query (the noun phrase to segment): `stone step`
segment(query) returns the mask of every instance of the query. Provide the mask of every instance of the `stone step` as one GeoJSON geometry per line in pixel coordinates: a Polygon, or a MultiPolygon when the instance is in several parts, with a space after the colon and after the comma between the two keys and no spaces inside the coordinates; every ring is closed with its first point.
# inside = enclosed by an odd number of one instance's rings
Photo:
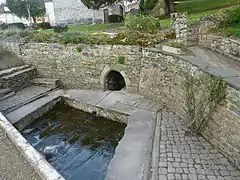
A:
{"type": "Polygon", "coordinates": [[[11,93],[11,89],[9,88],[5,88],[7,89],[0,89],[0,97],[2,97],[9,93],[10,91],[11,93]]]}
{"type": "Polygon", "coordinates": [[[16,93],[12,91],[10,91],[10,92],[4,95],[5,96],[0,96],[0,101],[2,101],[15,95],[16,93]]]}
{"type": "Polygon", "coordinates": [[[12,96],[15,95],[15,92],[11,91],[11,89],[9,88],[5,89],[0,89],[0,101],[2,101],[7,98],[12,96]]]}
{"type": "Polygon", "coordinates": [[[13,110],[20,107],[27,102],[31,101],[38,98],[47,93],[52,91],[53,89],[48,87],[36,86],[28,86],[16,92],[16,94],[12,97],[10,97],[2,101],[0,101],[0,111],[3,113],[11,112],[13,110]]]}
{"type": "Polygon", "coordinates": [[[43,78],[37,78],[33,79],[33,84],[37,85],[35,86],[40,86],[47,87],[56,88],[61,86],[61,83],[59,79],[43,78]]]}
{"type": "Polygon", "coordinates": [[[19,71],[13,72],[15,73],[10,74],[0,77],[0,87],[3,88],[10,88],[14,91],[17,91],[23,88],[32,84],[31,80],[37,76],[37,69],[32,67],[28,67],[28,68],[19,71]]]}
{"type": "Polygon", "coordinates": [[[16,67],[8,69],[7,69],[0,71],[0,77],[6,76],[12,74],[16,72],[21,71],[23,70],[32,67],[29,65],[24,65],[22,66],[16,67]]]}
{"type": "Polygon", "coordinates": [[[17,108],[10,112],[6,113],[6,116],[11,123],[15,125],[15,126],[19,131],[23,130],[26,126],[32,122],[37,118],[43,115],[56,104],[56,103],[61,101],[61,97],[63,93],[61,90],[53,90],[53,91],[46,93],[45,94],[34,99],[31,99],[31,101],[26,102],[21,106],[17,108]]]}

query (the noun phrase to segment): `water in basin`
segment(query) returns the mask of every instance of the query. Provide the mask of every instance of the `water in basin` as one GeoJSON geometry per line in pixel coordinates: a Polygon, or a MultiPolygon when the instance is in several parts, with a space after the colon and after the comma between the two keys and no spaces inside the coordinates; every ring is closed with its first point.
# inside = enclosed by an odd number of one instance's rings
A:
{"type": "Polygon", "coordinates": [[[58,104],[55,108],[42,117],[35,121],[22,131],[23,136],[29,141],[31,145],[41,153],[56,169],[64,177],[68,180],[103,180],[105,176],[110,161],[114,155],[116,146],[124,134],[125,124],[113,121],[100,117],[75,109],[63,104],[58,104]]]}

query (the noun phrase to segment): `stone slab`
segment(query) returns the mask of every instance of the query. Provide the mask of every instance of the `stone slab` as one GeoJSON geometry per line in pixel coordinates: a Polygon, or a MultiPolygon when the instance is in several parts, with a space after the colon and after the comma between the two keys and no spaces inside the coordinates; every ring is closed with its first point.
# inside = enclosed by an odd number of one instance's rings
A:
{"type": "Polygon", "coordinates": [[[56,98],[61,96],[63,94],[62,90],[57,90],[59,91],[55,91],[46,96],[43,97],[35,101],[25,105],[21,107],[10,113],[6,114],[6,116],[11,123],[14,124],[21,120],[27,116],[32,113],[46,104],[50,102],[56,98]]]}
{"type": "Polygon", "coordinates": [[[132,114],[129,122],[127,127],[126,127],[124,136],[119,143],[115,151],[115,155],[109,165],[106,177],[106,180],[136,180],[145,179],[148,175],[150,156],[152,148],[153,133],[154,119],[154,113],[144,110],[139,110],[132,114]]]}
{"type": "Polygon", "coordinates": [[[240,67],[232,63],[231,62],[230,60],[223,56],[212,52],[208,50],[201,48],[197,46],[193,46],[195,47],[190,47],[189,49],[193,54],[191,55],[181,56],[182,58],[199,67],[208,71],[212,74],[216,76],[223,77],[229,84],[230,85],[235,88],[240,89],[240,67]]]}
{"type": "Polygon", "coordinates": [[[96,105],[98,103],[110,93],[110,91],[104,91],[106,92],[100,91],[83,90],[68,90],[64,92],[64,96],[68,98],[73,99],[84,102],[85,103],[92,105],[96,105]]]}
{"type": "Polygon", "coordinates": [[[17,92],[15,95],[0,102],[0,111],[2,112],[7,110],[8,109],[18,105],[27,101],[37,96],[50,90],[51,88],[36,86],[29,86],[31,87],[27,87],[17,92]]]}
{"type": "Polygon", "coordinates": [[[129,113],[135,109],[144,109],[153,112],[155,111],[162,106],[162,105],[154,103],[153,102],[146,99],[139,95],[134,94],[130,94],[123,91],[113,91],[100,102],[97,105],[97,106],[107,108],[115,108],[118,106],[120,109],[124,107],[122,106],[125,105],[125,107],[123,108],[131,107],[130,109],[125,112],[128,112],[129,110],[129,113]]]}
{"type": "Polygon", "coordinates": [[[170,53],[177,54],[182,54],[182,52],[180,48],[171,47],[169,46],[163,45],[162,48],[162,50],[170,53]]]}

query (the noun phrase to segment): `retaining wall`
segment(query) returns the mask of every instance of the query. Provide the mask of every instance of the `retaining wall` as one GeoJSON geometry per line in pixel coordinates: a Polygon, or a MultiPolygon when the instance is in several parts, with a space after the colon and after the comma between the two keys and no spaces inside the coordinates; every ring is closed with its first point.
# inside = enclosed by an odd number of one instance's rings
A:
{"type": "MultiPolygon", "coordinates": [[[[191,71],[201,71],[197,67],[185,59],[180,57],[163,52],[158,49],[144,48],[136,46],[104,45],[85,45],[87,44],[75,45],[49,44],[42,43],[29,43],[20,45],[21,53],[17,55],[25,62],[36,66],[39,72],[40,76],[60,79],[64,83],[67,88],[96,89],[103,89],[106,75],[111,70],[117,70],[122,74],[126,82],[126,90],[130,92],[138,93],[151,100],[165,103],[170,108],[179,115],[183,117],[183,108],[184,96],[182,90],[183,77],[182,72],[188,69],[191,71]],[[119,57],[124,57],[124,63],[120,63],[119,57]]],[[[214,120],[210,122],[203,134],[203,136],[213,144],[235,165],[240,168],[240,88],[231,84],[227,86],[227,90],[226,103],[220,107],[214,117],[214,120]]]]}

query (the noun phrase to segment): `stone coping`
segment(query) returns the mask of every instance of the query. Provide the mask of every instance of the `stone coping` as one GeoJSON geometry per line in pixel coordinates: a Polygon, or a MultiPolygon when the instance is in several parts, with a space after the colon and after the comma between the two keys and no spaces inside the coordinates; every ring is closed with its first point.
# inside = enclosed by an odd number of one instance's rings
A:
{"type": "Polygon", "coordinates": [[[203,61],[195,54],[191,55],[178,55],[164,51],[158,48],[144,48],[149,51],[158,52],[162,54],[167,55],[173,56],[179,59],[191,64],[199,69],[203,71],[206,71],[211,74],[218,77],[222,78],[227,82],[230,87],[232,87],[237,90],[240,90],[240,76],[235,73],[240,74],[239,72],[228,69],[229,68],[219,67],[215,66],[210,63],[203,61]],[[228,78],[223,78],[225,77],[227,77],[228,78]]]}

